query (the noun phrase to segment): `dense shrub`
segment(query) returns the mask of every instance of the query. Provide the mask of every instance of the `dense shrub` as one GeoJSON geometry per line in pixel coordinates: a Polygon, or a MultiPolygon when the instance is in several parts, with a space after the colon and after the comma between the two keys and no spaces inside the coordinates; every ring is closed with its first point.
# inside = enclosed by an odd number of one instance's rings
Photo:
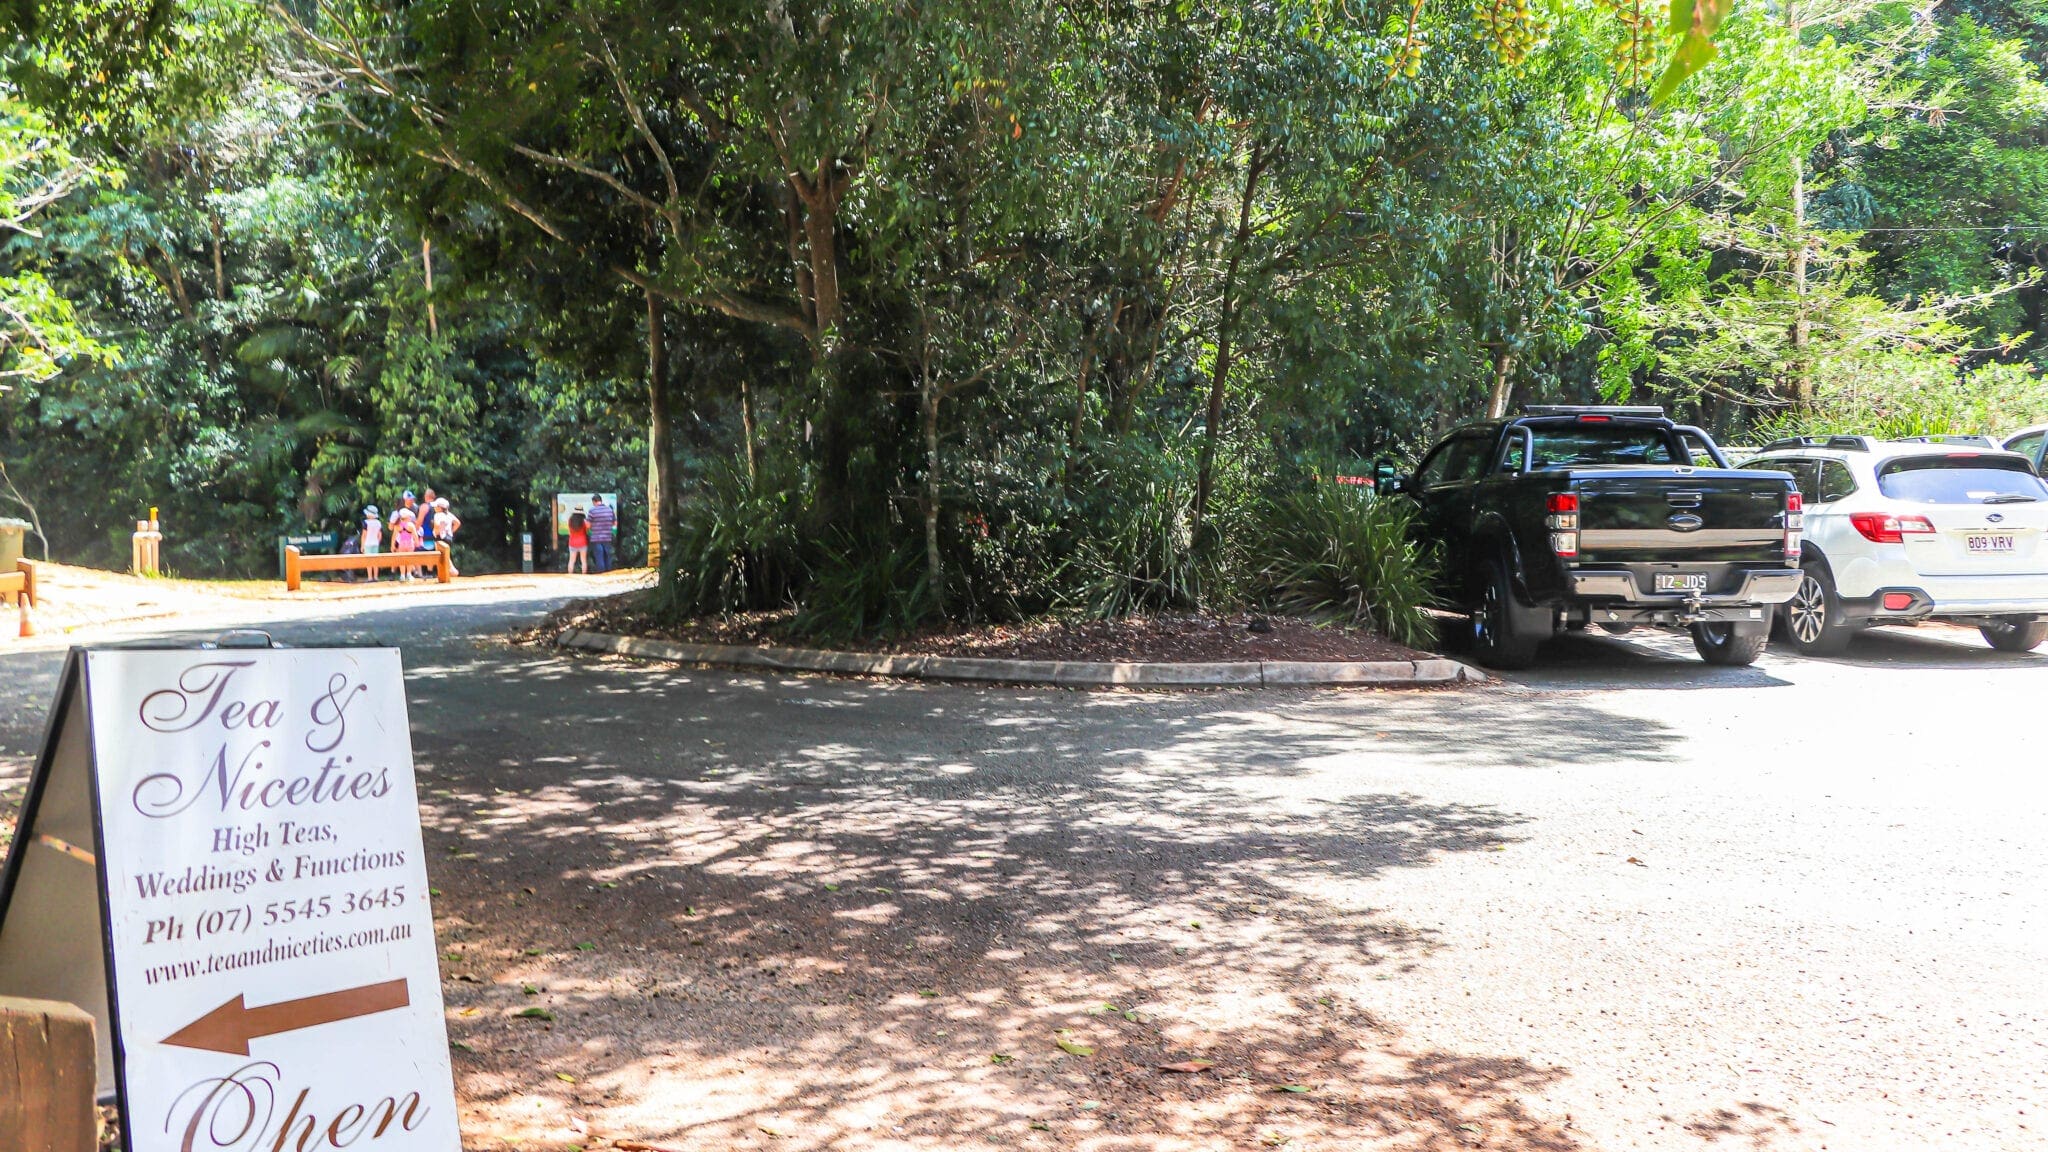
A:
{"type": "Polygon", "coordinates": [[[1325,483],[1276,497],[1267,506],[1257,546],[1252,585],[1271,605],[1291,613],[1370,628],[1400,643],[1419,646],[1434,640],[1433,621],[1425,610],[1433,603],[1430,589],[1436,571],[1435,558],[1410,539],[1411,507],[1404,502],[1375,499],[1360,492],[1325,483]]]}
{"type": "Polygon", "coordinates": [[[663,565],[671,570],[669,609],[681,615],[718,614],[788,607],[798,595],[804,576],[798,529],[793,513],[797,494],[789,484],[761,483],[751,480],[737,467],[727,465],[712,469],[679,510],[674,540],[664,541],[663,565]]]}
{"type": "Polygon", "coordinates": [[[832,640],[896,636],[910,631],[936,615],[936,604],[927,575],[921,543],[912,539],[892,540],[884,536],[868,539],[844,539],[820,549],[794,625],[802,635],[832,640]]]}
{"type": "Polygon", "coordinates": [[[1062,608],[1102,619],[1151,610],[1195,607],[1202,601],[1206,572],[1196,553],[1192,522],[1195,475],[1190,446],[1170,442],[1155,450],[1131,441],[1117,446],[1101,473],[1091,478],[1076,506],[1078,547],[1062,580],[1057,604],[1062,608]]]}
{"type": "Polygon", "coordinates": [[[931,624],[1003,622],[1044,614],[1109,618],[1163,611],[1224,611],[1256,606],[1324,621],[1366,627],[1401,643],[1427,644],[1433,636],[1427,609],[1434,563],[1409,538],[1408,506],[1332,485],[1295,466],[1281,467],[1260,444],[1240,444],[1223,469],[1201,532],[1194,525],[1196,440],[1155,430],[1094,447],[1100,465],[1064,475],[1057,452],[1013,451],[970,473],[971,482],[947,487],[938,524],[943,587],[934,587],[914,500],[897,499],[906,514],[878,516],[862,533],[835,532],[820,541],[803,533],[808,490],[793,455],[768,454],[755,481],[736,465],[710,466],[685,496],[665,562],[675,565],[671,610],[683,615],[794,609],[788,628],[794,636],[833,640],[899,635],[931,624]]]}

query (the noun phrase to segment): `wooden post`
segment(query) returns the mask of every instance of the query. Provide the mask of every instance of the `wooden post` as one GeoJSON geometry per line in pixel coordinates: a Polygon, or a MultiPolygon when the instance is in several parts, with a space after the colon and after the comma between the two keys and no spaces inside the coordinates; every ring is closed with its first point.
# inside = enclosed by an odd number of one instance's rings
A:
{"type": "Polygon", "coordinates": [[[452,579],[452,559],[449,545],[445,542],[437,542],[435,546],[437,555],[437,582],[441,584],[449,584],[452,579]]]}
{"type": "Polygon", "coordinates": [[[287,591],[296,591],[300,590],[301,576],[300,561],[301,551],[296,545],[287,545],[285,549],[285,580],[287,591]]]}
{"type": "Polygon", "coordinates": [[[97,1115],[95,1106],[96,1052],[93,1015],[71,1004],[0,996],[0,1134],[6,1134],[9,1152],[97,1152],[97,1115]]]}

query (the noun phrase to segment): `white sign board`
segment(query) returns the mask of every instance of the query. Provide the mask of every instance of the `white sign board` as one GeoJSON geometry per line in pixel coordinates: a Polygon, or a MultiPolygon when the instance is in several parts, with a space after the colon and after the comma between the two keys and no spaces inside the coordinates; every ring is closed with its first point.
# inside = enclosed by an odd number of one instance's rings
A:
{"type": "MultiPolygon", "coordinates": [[[[63,861],[94,866],[106,963],[106,1003],[94,1006],[110,1036],[128,1152],[212,1152],[328,1148],[459,1151],[460,1146],[398,653],[387,649],[296,650],[231,648],[203,650],[101,650],[74,655],[0,891],[0,971],[39,939],[71,933],[36,892],[58,882],[63,861]],[[66,764],[86,769],[95,827],[90,847],[46,830],[37,802],[48,797],[53,819],[65,812],[66,764]],[[66,742],[88,734],[89,755],[67,754],[66,742]],[[87,724],[76,724],[81,685],[87,724]]],[[[34,994],[39,974],[24,962],[20,976],[0,975],[0,991],[34,994]]]]}
{"type": "Polygon", "coordinates": [[[617,512],[619,507],[617,493],[607,492],[603,493],[556,493],[553,502],[553,515],[556,537],[566,536],[569,531],[569,518],[574,511],[582,511],[587,514],[599,496],[617,512]]]}

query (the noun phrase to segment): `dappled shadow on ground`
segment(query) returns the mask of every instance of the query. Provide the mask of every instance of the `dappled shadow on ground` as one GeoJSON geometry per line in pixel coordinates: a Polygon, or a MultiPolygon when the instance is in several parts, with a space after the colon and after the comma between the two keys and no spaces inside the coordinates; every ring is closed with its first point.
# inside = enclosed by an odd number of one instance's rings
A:
{"type": "Polygon", "coordinates": [[[27,780],[44,735],[44,728],[59,672],[65,657],[63,651],[0,652],[0,857],[4,854],[12,836],[14,819],[26,792],[27,780]]]}
{"type": "Polygon", "coordinates": [[[1837,657],[1804,657],[1775,637],[1762,664],[1746,668],[1715,668],[1700,661],[1687,635],[1640,628],[1621,639],[1598,631],[1565,634],[1543,645],[1533,670],[1506,674],[1508,681],[1534,687],[1569,689],[1684,690],[1708,688],[1759,688],[1791,686],[1780,674],[1809,661],[1901,671],[1949,670],[2025,672],[2048,669],[2048,652],[2017,654],[1997,652],[1980,642],[1975,631],[1939,625],[1914,628],[1882,627],[1862,633],[1837,657]]]}
{"type": "MultiPolygon", "coordinates": [[[[632,1138],[675,1149],[1136,1149],[1579,1148],[1567,1123],[1526,1112],[1522,1102],[1566,1073],[1503,1054],[1438,1052],[1372,1015],[1374,984],[1461,943],[1374,906],[1374,879],[1459,856],[1490,867],[1528,831],[1514,812],[1418,798],[1406,784],[1415,767],[1547,772],[1590,763],[1661,772],[1676,760],[1676,732],[1569,696],[1537,699],[1501,691],[1139,694],[992,690],[683,671],[499,646],[467,635],[461,614],[429,606],[275,629],[284,642],[403,643],[467,1147],[555,1150],[632,1138]]],[[[0,751],[0,780],[19,780],[32,747],[0,751]]]]}
{"type": "Polygon", "coordinates": [[[1531,701],[1371,693],[1303,695],[1231,692],[1181,696],[993,691],[673,671],[543,654],[501,653],[412,663],[414,716],[458,1070],[473,1147],[556,1147],[629,1137],[683,1150],[765,1145],[781,1148],[1578,1148],[1568,1129],[1524,1111],[1519,1101],[1564,1073],[1503,1056],[1444,1053],[1414,1045],[1371,1014],[1372,986],[1456,942],[1372,906],[1374,877],[1517,842],[1522,820],[1492,807],[1426,802],[1399,787],[1402,767],[1439,758],[1495,769],[1620,759],[1650,767],[1670,758],[1671,732],[1562,699],[1542,701],[1543,716],[1579,737],[1569,758],[1532,739],[1531,701]],[[491,677],[491,711],[473,707],[476,677],[491,677]]]}
{"type": "Polygon", "coordinates": [[[2023,653],[2008,653],[1995,650],[1984,644],[1975,630],[1938,624],[1915,627],[1886,627],[1870,629],[1859,634],[1839,656],[1816,658],[1839,664],[1907,669],[2048,671],[2048,650],[2023,653]]]}
{"type": "Polygon", "coordinates": [[[1563,634],[1539,647],[1536,665],[1531,670],[1504,674],[1508,681],[1542,687],[1589,690],[1606,689],[1654,690],[1748,689],[1784,687],[1790,684],[1766,667],[1718,667],[1701,661],[1688,635],[1639,628],[1622,639],[1597,630],[1563,634]]]}
{"type": "Polygon", "coordinates": [[[1684,1129],[1710,1145],[1719,1144],[1729,1148],[1766,1150],[1783,1146],[1783,1142],[1797,1139],[1802,1133],[1801,1125],[1784,1109],[1754,1101],[1746,1101],[1731,1107],[1717,1108],[1686,1123],[1684,1129]]]}

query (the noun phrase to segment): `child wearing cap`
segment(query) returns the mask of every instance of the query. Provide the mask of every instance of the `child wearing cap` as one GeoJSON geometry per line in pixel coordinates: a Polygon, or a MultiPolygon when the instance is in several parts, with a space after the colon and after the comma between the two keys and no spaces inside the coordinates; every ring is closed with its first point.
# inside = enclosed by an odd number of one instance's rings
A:
{"type": "Polygon", "coordinates": [[[433,513],[430,528],[426,528],[424,534],[429,537],[426,543],[429,548],[439,545],[447,545],[450,551],[450,576],[460,575],[453,563],[453,545],[455,533],[460,527],[460,518],[454,514],[446,497],[436,498],[431,506],[433,513]]]}
{"type": "MultiPolygon", "coordinates": [[[[364,509],[360,532],[360,550],[363,555],[376,555],[380,552],[383,535],[383,522],[378,508],[373,503],[364,509]]],[[[373,568],[368,575],[371,580],[379,579],[377,571],[373,568]]]]}

